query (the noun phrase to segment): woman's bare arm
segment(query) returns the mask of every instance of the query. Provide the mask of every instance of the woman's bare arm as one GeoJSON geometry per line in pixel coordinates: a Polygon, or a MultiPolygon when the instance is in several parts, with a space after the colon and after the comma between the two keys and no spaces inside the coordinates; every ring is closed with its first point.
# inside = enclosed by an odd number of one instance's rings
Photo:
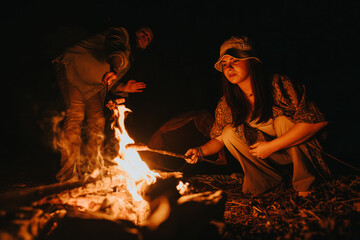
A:
{"type": "Polygon", "coordinates": [[[193,164],[195,164],[198,160],[200,158],[204,156],[212,155],[219,152],[224,146],[221,136],[213,139],[212,139],[203,145],[197,148],[192,148],[188,150],[184,155],[190,157],[186,159],[187,162],[193,164]]]}
{"type": "Polygon", "coordinates": [[[273,153],[283,149],[303,143],[314,135],[329,123],[327,122],[321,122],[313,124],[305,123],[297,123],[284,134],[278,137],[271,141],[267,142],[259,142],[254,144],[250,146],[250,150],[251,154],[257,157],[262,158],[266,158],[273,153]]]}

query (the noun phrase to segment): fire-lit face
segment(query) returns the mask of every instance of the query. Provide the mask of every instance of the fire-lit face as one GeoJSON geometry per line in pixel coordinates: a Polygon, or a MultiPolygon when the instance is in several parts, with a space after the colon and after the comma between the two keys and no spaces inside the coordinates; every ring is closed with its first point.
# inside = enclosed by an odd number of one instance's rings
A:
{"type": "Polygon", "coordinates": [[[152,38],[149,32],[142,28],[136,31],[137,45],[137,46],[142,49],[146,49],[148,47],[152,40],[152,38]]]}
{"type": "Polygon", "coordinates": [[[239,84],[245,81],[250,79],[249,63],[248,60],[243,60],[236,58],[233,57],[229,55],[225,55],[222,59],[220,63],[224,74],[228,81],[234,84],[239,84]]]}

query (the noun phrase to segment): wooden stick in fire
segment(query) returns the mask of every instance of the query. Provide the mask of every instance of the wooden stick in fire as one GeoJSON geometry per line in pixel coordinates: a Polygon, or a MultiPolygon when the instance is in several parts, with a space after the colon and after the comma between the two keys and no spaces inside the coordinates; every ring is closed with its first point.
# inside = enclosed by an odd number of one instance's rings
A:
{"type": "MultiPolygon", "coordinates": [[[[169,151],[152,148],[144,144],[138,144],[132,143],[134,144],[128,144],[124,147],[127,149],[133,149],[137,151],[148,151],[170,156],[185,159],[189,157],[186,157],[185,155],[172,152],[169,151]]],[[[198,159],[201,161],[208,162],[214,164],[214,161],[213,161],[203,158],[198,159]]]]}

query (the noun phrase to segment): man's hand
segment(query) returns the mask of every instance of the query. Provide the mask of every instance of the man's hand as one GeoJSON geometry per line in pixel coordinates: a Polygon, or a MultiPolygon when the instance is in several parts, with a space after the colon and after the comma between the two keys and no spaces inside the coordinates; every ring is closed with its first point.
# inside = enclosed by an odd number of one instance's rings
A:
{"type": "Polygon", "coordinates": [[[272,147],[270,143],[271,142],[263,141],[262,142],[258,142],[250,146],[250,150],[249,150],[251,154],[255,157],[257,157],[261,159],[265,159],[267,158],[274,152],[272,147]]]}
{"type": "Polygon", "coordinates": [[[117,77],[115,73],[113,72],[107,72],[103,77],[101,82],[105,85],[110,85],[116,78],[117,77]]]}
{"type": "Polygon", "coordinates": [[[143,89],[146,88],[146,84],[143,82],[137,82],[134,80],[129,80],[123,88],[123,91],[126,92],[132,93],[139,92],[143,92],[142,88],[143,89]]]}

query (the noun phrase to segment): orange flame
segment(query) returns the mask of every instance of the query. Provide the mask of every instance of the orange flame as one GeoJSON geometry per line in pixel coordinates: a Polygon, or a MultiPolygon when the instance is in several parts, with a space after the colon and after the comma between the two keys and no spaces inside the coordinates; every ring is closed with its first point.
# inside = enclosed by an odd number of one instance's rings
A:
{"type": "Polygon", "coordinates": [[[133,149],[126,149],[126,145],[134,143],[134,141],[128,134],[125,128],[124,120],[125,120],[125,112],[131,112],[131,110],[127,108],[123,105],[118,105],[113,109],[115,120],[111,126],[115,132],[115,136],[119,142],[119,147],[118,156],[114,159],[117,163],[118,167],[122,174],[118,176],[121,179],[125,179],[128,189],[135,201],[139,201],[144,200],[139,193],[144,186],[149,185],[155,182],[156,178],[159,174],[151,171],[146,164],[140,157],[137,151],[133,149]]]}

